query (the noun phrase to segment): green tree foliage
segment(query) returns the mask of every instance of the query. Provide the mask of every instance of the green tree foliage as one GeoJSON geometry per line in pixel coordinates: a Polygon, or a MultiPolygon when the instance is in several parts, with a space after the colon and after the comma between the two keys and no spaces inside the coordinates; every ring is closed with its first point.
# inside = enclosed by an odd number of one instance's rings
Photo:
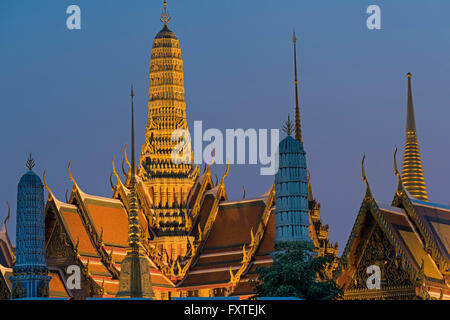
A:
{"type": "Polygon", "coordinates": [[[295,297],[308,300],[331,300],[341,297],[342,291],[333,279],[327,279],[324,275],[324,271],[328,263],[331,262],[332,257],[317,257],[313,250],[312,244],[305,242],[284,242],[277,245],[273,254],[273,263],[270,267],[257,269],[258,279],[251,282],[256,291],[256,296],[273,297],[295,297]]]}

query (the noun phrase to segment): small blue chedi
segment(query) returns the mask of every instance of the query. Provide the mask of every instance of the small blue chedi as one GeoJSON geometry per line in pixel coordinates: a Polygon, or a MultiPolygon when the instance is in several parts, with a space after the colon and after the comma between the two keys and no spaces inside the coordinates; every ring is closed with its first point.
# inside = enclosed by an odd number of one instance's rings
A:
{"type": "Polygon", "coordinates": [[[45,243],[44,195],[43,185],[40,178],[33,172],[34,162],[30,155],[27,164],[29,171],[21,177],[18,186],[17,200],[16,233],[16,259],[13,269],[13,274],[10,278],[12,285],[12,299],[47,297],[49,296],[49,281],[51,278],[48,274],[48,269],[46,264],[45,243]]]}
{"type": "Polygon", "coordinates": [[[308,191],[308,185],[306,161],[306,154],[304,150],[302,142],[292,137],[289,135],[279,143],[278,156],[279,168],[275,178],[276,197],[275,226],[276,233],[274,242],[295,241],[311,241],[309,234],[309,214],[308,191]]]}

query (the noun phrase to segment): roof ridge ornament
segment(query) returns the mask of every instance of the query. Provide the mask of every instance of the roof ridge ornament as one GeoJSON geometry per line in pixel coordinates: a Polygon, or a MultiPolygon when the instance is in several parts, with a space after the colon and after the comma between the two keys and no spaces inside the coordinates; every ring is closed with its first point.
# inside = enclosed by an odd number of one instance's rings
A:
{"type": "Polygon", "coordinates": [[[364,197],[372,196],[369,184],[365,173],[365,169],[364,164],[366,156],[367,155],[363,154],[362,163],[362,176],[363,180],[366,184],[366,196],[364,197]]]}
{"type": "Polygon", "coordinates": [[[163,3],[164,7],[160,20],[164,25],[164,27],[168,28],[167,27],[168,24],[171,19],[167,11],[167,1],[165,0],[164,1],[163,3]]]}
{"type": "Polygon", "coordinates": [[[6,229],[6,223],[9,221],[10,217],[10,206],[9,201],[6,201],[6,203],[8,207],[8,212],[7,216],[4,221],[3,224],[3,228],[1,229],[6,229]]]}
{"type": "Polygon", "coordinates": [[[45,189],[47,189],[48,193],[48,200],[54,199],[53,198],[53,194],[47,183],[46,178],[46,170],[44,170],[43,175],[43,180],[45,189]]]}
{"type": "Polygon", "coordinates": [[[30,153],[26,163],[26,167],[31,171],[34,167],[35,166],[35,162],[33,158],[32,159],[32,154],[30,153]]]}
{"type": "Polygon", "coordinates": [[[403,189],[403,185],[401,176],[398,170],[396,158],[397,151],[397,147],[396,146],[394,153],[394,172],[398,179],[398,183],[397,192],[401,192],[403,189]]]}

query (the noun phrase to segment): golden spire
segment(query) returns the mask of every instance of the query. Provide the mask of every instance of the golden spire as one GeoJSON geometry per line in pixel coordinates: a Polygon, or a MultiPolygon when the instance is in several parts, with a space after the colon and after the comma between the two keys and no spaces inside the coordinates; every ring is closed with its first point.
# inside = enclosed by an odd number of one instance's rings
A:
{"type": "Polygon", "coordinates": [[[134,96],[133,85],[131,85],[131,94],[130,92],[131,100],[131,176],[130,187],[131,195],[130,200],[129,225],[129,249],[136,253],[141,252],[140,234],[140,227],[138,218],[137,197],[135,185],[136,180],[135,177],[135,156],[134,121],[134,96]]]}
{"type": "Polygon", "coordinates": [[[121,265],[121,271],[119,281],[119,290],[117,294],[118,297],[153,297],[154,295],[151,285],[151,281],[148,270],[149,268],[148,263],[143,254],[141,242],[141,227],[139,223],[138,208],[138,202],[136,190],[135,163],[135,150],[134,127],[134,96],[133,85],[131,85],[131,170],[130,193],[130,202],[128,218],[128,241],[127,254],[121,265]]]}
{"type": "Polygon", "coordinates": [[[417,137],[413,103],[411,84],[411,73],[407,73],[408,85],[407,110],[406,139],[402,169],[402,182],[407,191],[415,198],[426,201],[428,200],[420,153],[417,137]]]}
{"type": "Polygon", "coordinates": [[[293,34],[294,54],[294,66],[295,78],[294,82],[295,86],[295,104],[296,102],[295,109],[295,139],[296,139],[302,143],[301,126],[300,114],[298,96],[298,82],[297,71],[296,50],[296,41],[297,39],[294,30],[293,34]]]}
{"type": "Polygon", "coordinates": [[[165,0],[164,1],[163,5],[164,5],[163,13],[162,13],[160,21],[165,25],[163,26],[167,28],[167,24],[168,24],[171,18],[168,13],[167,10],[167,1],[165,0]]]}

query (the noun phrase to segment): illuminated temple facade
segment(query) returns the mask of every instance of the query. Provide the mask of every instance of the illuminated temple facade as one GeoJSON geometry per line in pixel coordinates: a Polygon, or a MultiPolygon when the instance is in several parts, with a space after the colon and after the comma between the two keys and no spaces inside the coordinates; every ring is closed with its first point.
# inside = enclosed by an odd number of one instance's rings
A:
{"type": "MultiPolygon", "coordinates": [[[[121,170],[117,170],[113,159],[110,181],[113,195],[109,198],[88,194],[79,185],[68,169],[73,189],[63,202],[56,198],[44,177],[44,184],[48,193],[48,200],[45,207],[45,247],[50,279],[49,288],[50,297],[115,297],[119,289],[119,280],[121,276],[121,263],[127,255],[129,240],[129,215],[137,198],[137,214],[140,227],[140,240],[144,257],[147,261],[154,299],[197,296],[205,297],[226,296],[249,297],[254,294],[249,280],[256,277],[255,268],[271,265],[275,239],[275,185],[269,186],[266,194],[253,198],[245,198],[234,201],[228,199],[224,180],[229,172],[229,167],[221,178],[212,179],[211,166],[206,164],[203,170],[192,164],[192,154],[180,154],[189,161],[178,164],[172,163],[171,154],[176,142],[171,140],[172,133],[178,129],[188,129],[186,119],[186,105],[184,97],[183,63],[179,41],[168,25],[169,19],[165,6],[162,17],[163,27],[154,38],[150,61],[148,115],[145,137],[135,175],[127,156],[126,148],[121,170]],[[67,288],[67,269],[68,265],[79,265],[82,275],[81,290],[67,288]]],[[[331,245],[328,239],[328,226],[323,226],[319,217],[320,205],[313,197],[308,174],[305,202],[308,208],[306,218],[310,237],[320,255],[330,254],[336,257],[329,267],[330,274],[337,265],[337,244],[331,245]]],[[[9,241],[4,224],[0,240],[3,269],[1,273],[0,285],[6,296],[10,285],[8,278],[13,262],[13,248],[9,241]]],[[[300,119],[297,98],[296,118],[300,119]]]]}
{"type": "Polygon", "coordinates": [[[394,172],[397,177],[398,185],[391,204],[383,204],[374,198],[364,171],[364,157],[363,160],[363,178],[366,184],[366,193],[337,269],[338,283],[344,290],[344,299],[450,299],[450,244],[450,206],[429,202],[425,182],[417,137],[411,86],[411,73],[408,73],[406,140],[401,175],[398,171],[396,161],[396,149],[394,155],[394,172]],[[374,278],[369,279],[371,266],[376,266],[380,269],[379,287],[373,287],[371,282],[374,278]]]}

